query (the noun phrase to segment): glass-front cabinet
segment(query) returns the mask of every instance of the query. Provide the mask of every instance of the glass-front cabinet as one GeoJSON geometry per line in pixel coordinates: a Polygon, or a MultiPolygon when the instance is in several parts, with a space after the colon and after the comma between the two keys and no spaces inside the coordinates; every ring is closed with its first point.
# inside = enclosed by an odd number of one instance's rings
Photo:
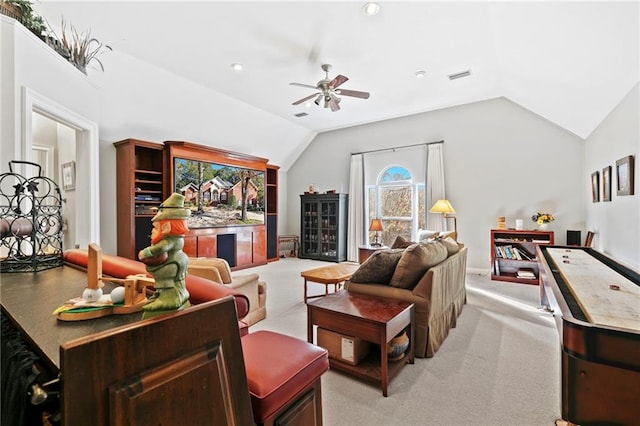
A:
{"type": "Polygon", "coordinates": [[[347,194],[306,194],[301,196],[301,232],[300,257],[305,258],[338,262],[346,260],[347,216],[347,194]]]}

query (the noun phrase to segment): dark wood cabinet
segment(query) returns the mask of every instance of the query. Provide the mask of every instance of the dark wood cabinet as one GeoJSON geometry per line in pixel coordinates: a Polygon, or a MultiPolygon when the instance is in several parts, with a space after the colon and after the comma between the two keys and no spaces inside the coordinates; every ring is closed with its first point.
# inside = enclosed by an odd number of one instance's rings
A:
{"type": "Polygon", "coordinates": [[[340,262],[346,260],[347,220],[347,210],[348,194],[306,194],[301,196],[301,215],[300,258],[340,262]]]}
{"type": "Polygon", "coordinates": [[[492,280],[505,281],[539,285],[540,281],[539,265],[536,256],[536,247],[540,244],[554,244],[554,231],[522,230],[493,229],[490,233],[492,280]]]}
{"type": "Polygon", "coordinates": [[[116,179],[117,223],[117,255],[137,260],[138,251],[149,245],[152,226],[151,218],[156,214],[153,209],[159,205],[165,198],[163,187],[164,177],[163,162],[164,148],[162,144],[132,139],[128,139],[114,143],[116,150],[116,165],[117,175],[116,179]]]}

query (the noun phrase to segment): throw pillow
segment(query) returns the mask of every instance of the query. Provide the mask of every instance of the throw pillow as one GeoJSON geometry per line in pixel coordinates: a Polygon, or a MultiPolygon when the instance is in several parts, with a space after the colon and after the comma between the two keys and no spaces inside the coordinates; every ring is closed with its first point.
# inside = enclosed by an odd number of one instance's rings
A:
{"type": "Polygon", "coordinates": [[[404,250],[400,249],[384,249],[382,250],[377,250],[368,258],[360,266],[351,276],[350,281],[356,283],[367,283],[388,284],[404,250]]]}
{"type": "Polygon", "coordinates": [[[443,261],[447,258],[447,250],[443,243],[437,241],[432,243],[422,244],[415,244],[405,249],[396,267],[389,284],[395,287],[409,289],[414,287],[429,268],[443,261]]]}
{"type": "Polygon", "coordinates": [[[418,234],[418,242],[423,243],[429,242],[431,241],[439,235],[439,231],[435,231],[425,230],[419,229],[418,234]]]}
{"type": "Polygon", "coordinates": [[[447,250],[447,256],[451,256],[453,254],[457,253],[460,249],[458,244],[453,238],[449,237],[448,237],[441,240],[442,242],[445,246],[447,250]]]}
{"type": "Polygon", "coordinates": [[[411,241],[406,240],[401,236],[397,236],[394,242],[391,247],[392,249],[401,248],[399,249],[404,249],[416,243],[411,241]]]}

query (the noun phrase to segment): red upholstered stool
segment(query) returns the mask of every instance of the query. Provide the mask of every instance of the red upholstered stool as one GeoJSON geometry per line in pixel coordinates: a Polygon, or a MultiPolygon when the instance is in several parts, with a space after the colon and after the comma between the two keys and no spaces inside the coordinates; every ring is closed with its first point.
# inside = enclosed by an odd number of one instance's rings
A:
{"type": "Polygon", "coordinates": [[[241,338],[246,372],[254,418],[257,424],[271,425],[275,424],[292,425],[322,425],[321,375],[329,369],[328,355],[325,349],[296,338],[264,330],[251,333],[241,338]]]}

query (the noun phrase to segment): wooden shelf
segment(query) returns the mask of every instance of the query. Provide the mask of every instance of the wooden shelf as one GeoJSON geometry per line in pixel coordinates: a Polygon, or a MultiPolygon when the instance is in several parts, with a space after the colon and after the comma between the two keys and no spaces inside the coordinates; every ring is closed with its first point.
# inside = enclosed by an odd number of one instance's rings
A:
{"type": "Polygon", "coordinates": [[[266,175],[266,198],[266,206],[267,240],[267,261],[275,261],[279,259],[279,246],[277,220],[278,214],[278,173],[279,167],[271,164],[267,164],[266,175]]]}
{"type": "Polygon", "coordinates": [[[164,199],[163,186],[164,182],[163,157],[163,145],[155,143],[133,139],[128,139],[115,143],[117,175],[116,179],[117,217],[117,255],[137,260],[137,252],[150,244],[151,220],[153,213],[138,213],[138,206],[158,206],[164,199]],[[143,195],[152,196],[158,199],[150,200],[141,200],[135,198],[143,195]]]}
{"type": "Polygon", "coordinates": [[[492,280],[538,285],[540,284],[539,266],[536,257],[536,247],[540,244],[554,244],[554,231],[520,230],[492,229],[490,238],[492,280]],[[526,272],[533,274],[533,278],[518,276],[519,270],[521,274],[526,272]]]}

